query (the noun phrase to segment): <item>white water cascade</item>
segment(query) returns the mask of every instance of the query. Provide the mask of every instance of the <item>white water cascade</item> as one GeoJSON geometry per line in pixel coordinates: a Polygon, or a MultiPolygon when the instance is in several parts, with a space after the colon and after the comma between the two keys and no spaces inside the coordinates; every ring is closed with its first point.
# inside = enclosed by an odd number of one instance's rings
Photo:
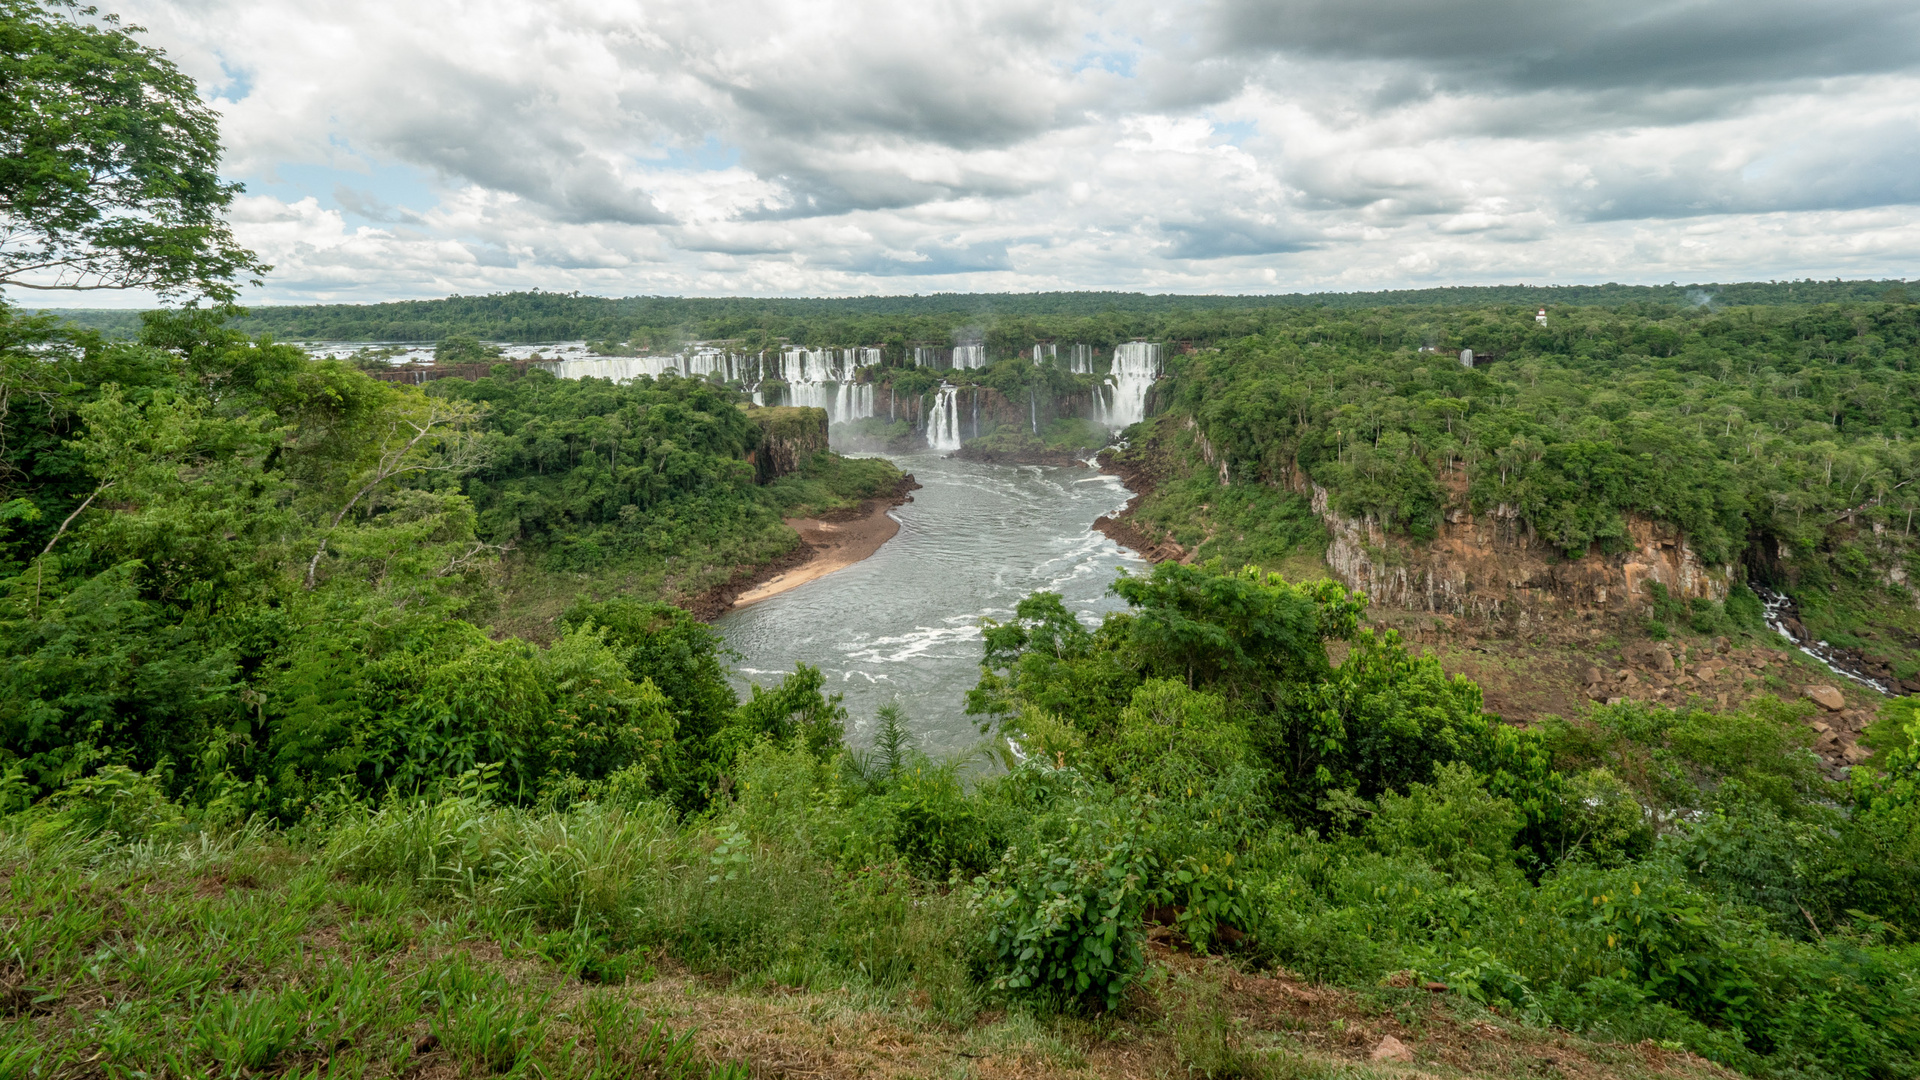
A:
{"type": "Polygon", "coordinates": [[[1794,632],[1794,614],[1792,600],[1763,586],[1755,584],[1751,586],[1763,603],[1765,624],[1772,630],[1792,643],[1797,650],[1817,660],[1834,673],[1870,688],[1882,694],[1892,696],[1898,693],[1896,689],[1852,670],[1852,663],[1847,655],[1824,640],[1809,641],[1794,632]]]}
{"type": "Polygon", "coordinates": [[[1031,354],[1034,364],[1039,365],[1049,361],[1057,360],[1058,356],[1057,346],[1052,344],[1035,343],[1031,354]]]}
{"type": "Polygon", "coordinates": [[[877,348],[842,349],[838,350],[790,348],[779,355],[777,375],[788,384],[787,404],[821,408],[827,412],[830,424],[874,416],[874,387],[857,381],[860,370],[881,363],[882,351],[877,348]]]}
{"type": "Polygon", "coordinates": [[[623,383],[642,377],[659,378],[667,374],[698,378],[715,376],[725,381],[742,380],[751,383],[759,379],[760,356],[753,354],[734,353],[709,347],[693,347],[679,354],[625,357],[572,356],[554,359],[540,366],[562,379],[603,378],[623,383]]]}
{"type": "Polygon", "coordinates": [[[1094,351],[1092,346],[1084,344],[1076,344],[1071,347],[1069,358],[1069,371],[1075,374],[1093,374],[1094,351]]]}
{"type": "Polygon", "coordinates": [[[929,447],[936,451],[949,452],[959,450],[962,444],[959,431],[957,397],[957,387],[943,384],[939,389],[927,419],[926,432],[929,447]]]}
{"type": "Polygon", "coordinates": [[[985,344],[962,344],[954,347],[952,351],[952,368],[964,370],[980,369],[988,366],[985,344]]]}
{"type": "Polygon", "coordinates": [[[1144,419],[1148,391],[1161,372],[1161,346],[1156,343],[1136,341],[1116,345],[1110,373],[1105,388],[1095,388],[1095,420],[1111,428],[1123,428],[1144,419]]]}

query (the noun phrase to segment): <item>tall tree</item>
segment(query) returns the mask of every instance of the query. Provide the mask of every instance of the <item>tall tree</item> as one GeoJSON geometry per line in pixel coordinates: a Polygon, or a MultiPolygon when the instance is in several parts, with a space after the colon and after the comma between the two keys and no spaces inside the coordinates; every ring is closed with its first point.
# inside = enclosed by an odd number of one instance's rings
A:
{"type": "Polygon", "coordinates": [[[236,279],[256,280],[268,267],[236,242],[222,215],[242,186],[219,178],[217,114],[198,98],[194,81],[112,16],[67,0],[0,0],[0,286],[55,290],[149,289],[161,295],[233,300],[236,279]]]}

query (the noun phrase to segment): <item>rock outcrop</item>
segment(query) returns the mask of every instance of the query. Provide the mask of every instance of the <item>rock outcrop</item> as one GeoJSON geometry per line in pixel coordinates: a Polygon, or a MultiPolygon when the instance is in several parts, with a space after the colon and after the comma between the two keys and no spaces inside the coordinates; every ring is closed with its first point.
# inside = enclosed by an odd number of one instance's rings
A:
{"type": "Polygon", "coordinates": [[[828,413],[820,408],[783,406],[750,409],[747,414],[761,429],[761,444],[748,452],[747,461],[754,466],[757,482],[764,483],[796,471],[816,453],[828,450],[828,413]]]}
{"type": "Polygon", "coordinates": [[[1330,532],[1326,563],[1347,587],[1366,592],[1376,604],[1510,625],[1523,632],[1545,621],[1583,615],[1632,615],[1644,612],[1652,600],[1645,585],[1658,582],[1674,597],[1724,600],[1734,578],[1734,567],[1705,565],[1677,529],[1645,519],[1629,518],[1630,547],[1610,555],[1596,549],[1569,561],[1525,527],[1516,509],[1504,506],[1479,516],[1461,508],[1447,512],[1433,541],[1421,543],[1386,534],[1376,523],[1332,513],[1326,489],[1312,485],[1312,506],[1330,532]]]}

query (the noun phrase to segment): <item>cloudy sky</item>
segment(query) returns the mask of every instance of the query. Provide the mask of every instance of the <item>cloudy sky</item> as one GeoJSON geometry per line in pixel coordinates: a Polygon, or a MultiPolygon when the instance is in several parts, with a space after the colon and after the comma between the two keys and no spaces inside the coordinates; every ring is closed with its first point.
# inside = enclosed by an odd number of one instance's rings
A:
{"type": "Polygon", "coordinates": [[[1101,288],[1172,292],[1267,292],[1503,282],[1644,282],[1920,275],[1920,11],[1914,0],[1249,0],[1062,2],[1046,0],[406,0],[124,0],[117,8],[195,77],[223,114],[228,173],[248,186],[232,217],[239,235],[277,268],[252,302],[397,299],[534,287],[601,294],[800,295],[1101,288]]]}

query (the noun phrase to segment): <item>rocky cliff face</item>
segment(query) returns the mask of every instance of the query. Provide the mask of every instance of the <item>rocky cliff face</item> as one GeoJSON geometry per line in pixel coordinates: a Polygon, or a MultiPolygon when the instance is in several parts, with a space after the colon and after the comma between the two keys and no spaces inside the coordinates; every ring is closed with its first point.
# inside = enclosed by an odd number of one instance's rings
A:
{"type": "MultiPolygon", "coordinates": [[[[1091,417],[1093,410],[1092,397],[1084,391],[1060,395],[1038,394],[1031,398],[1019,391],[1011,398],[994,387],[968,386],[959,388],[956,399],[959,436],[966,441],[990,433],[997,427],[1015,427],[1031,432],[1059,417],[1091,417]]],[[[907,419],[917,431],[925,424],[925,405],[920,399],[903,397],[890,401],[889,387],[883,385],[876,390],[875,411],[877,416],[907,419]]]]}
{"type": "Polygon", "coordinates": [[[1724,600],[1734,579],[1734,567],[1704,564],[1677,529],[1644,519],[1629,519],[1630,549],[1611,555],[1595,550],[1571,561],[1526,530],[1515,509],[1503,507],[1479,516],[1464,510],[1450,510],[1432,542],[1420,543],[1385,535],[1376,523],[1331,513],[1325,489],[1312,485],[1312,505],[1332,535],[1325,562],[1347,587],[1366,592],[1376,604],[1509,624],[1521,631],[1547,620],[1589,615],[1629,616],[1643,613],[1651,602],[1646,583],[1660,583],[1673,597],[1724,600]]]}
{"type": "Polygon", "coordinates": [[[828,450],[828,415],[824,409],[807,407],[772,407],[750,409],[748,414],[762,429],[761,445],[748,452],[747,461],[755,467],[758,482],[763,483],[796,471],[816,453],[828,450]]]}

